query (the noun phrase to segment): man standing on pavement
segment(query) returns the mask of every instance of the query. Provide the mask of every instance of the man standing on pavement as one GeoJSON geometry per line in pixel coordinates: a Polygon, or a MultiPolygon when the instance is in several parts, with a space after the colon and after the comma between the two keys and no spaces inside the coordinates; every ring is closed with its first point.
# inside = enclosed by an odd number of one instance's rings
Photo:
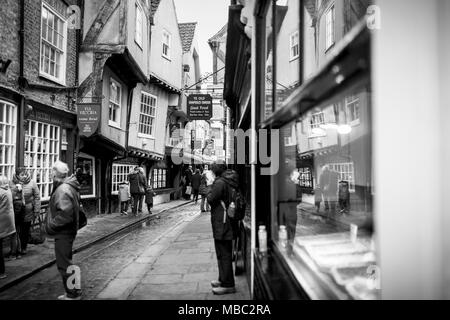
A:
{"type": "Polygon", "coordinates": [[[195,203],[196,205],[198,201],[199,191],[201,183],[201,177],[200,170],[198,169],[196,169],[195,173],[192,177],[193,201],[194,199],[195,203]]]}
{"type": "Polygon", "coordinates": [[[55,239],[55,253],[57,268],[62,277],[65,294],[58,297],[59,300],[81,300],[81,288],[74,288],[72,283],[69,284],[69,279],[72,275],[68,268],[72,266],[72,249],[78,230],[80,206],[80,185],[75,175],[68,178],[69,170],[68,165],[58,160],[53,167],[53,189],[49,204],[49,211],[47,214],[46,227],[46,231],[49,236],[55,239]]]}
{"type": "Polygon", "coordinates": [[[216,177],[210,192],[207,197],[208,202],[211,207],[211,221],[213,232],[214,241],[218,264],[219,274],[219,279],[211,282],[212,290],[214,294],[218,295],[231,294],[236,292],[232,261],[232,241],[236,238],[237,222],[226,217],[227,213],[222,204],[223,202],[227,208],[230,203],[230,197],[229,184],[238,190],[238,176],[236,172],[232,170],[227,170],[226,164],[213,164],[212,170],[216,177]]]}
{"type": "Polygon", "coordinates": [[[143,202],[147,184],[143,168],[136,167],[133,173],[129,175],[130,190],[131,196],[133,200],[133,213],[136,217],[137,213],[141,214],[143,209],[143,202]]]}

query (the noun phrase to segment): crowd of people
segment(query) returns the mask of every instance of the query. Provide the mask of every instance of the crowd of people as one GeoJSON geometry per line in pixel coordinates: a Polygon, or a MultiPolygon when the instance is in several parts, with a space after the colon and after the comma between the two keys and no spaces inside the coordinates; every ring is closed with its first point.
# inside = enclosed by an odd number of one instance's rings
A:
{"type": "MultiPolygon", "coordinates": [[[[182,179],[183,195],[188,199],[193,198],[196,204],[201,196],[200,212],[211,212],[211,223],[218,264],[219,278],[211,282],[213,292],[218,295],[236,292],[232,265],[233,253],[233,241],[238,237],[237,226],[239,219],[230,218],[230,212],[236,210],[235,190],[239,189],[238,175],[235,171],[227,169],[225,164],[213,164],[211,170],[207,167],[197,167],[194,172],[190,165],[184,173],[182,179]]],[[[80,191],[80,180],[77,174],[69,175],[69,166],[65,163],[58,161],[53,166],[53,187],[44,224],[46,236],[54,239],[54,249],[57,268],[61,276],[65,293],[57,298],[61,300],[80,300],[82,295],[81,287],[69,285],[68,280],[71,276],[73,244],[80,228],[84,226],[81,221],[85,215],[81,202],[80,191]]],[[[41,207],[40,191],[26,168],[18,168],[12,180],[0,175],[0,248],[3,249],[4,239],[10,239],[10,251],[6,259],[16,259],[27,253],[27,246],[30,233],[30,227],[36,217],[40,215],[41,207]]],[[[132,206],[132,214],[137,215],[142,213],[144,201],[150,214],[153,206],[154,189],[147,182],[143,168],[136,167],[129,175],[128,180],[121,183],[119,189],[120,206],[122,215],[127,215],[130,202],[132,206]]],[[[7,278],[3,250],[0,250],[0,279],[7,278]]]]}
{"type": "Polygon", "coordinates": [[[0,177],[0,248],[3,249],[3,244],[4,240],[9,240],[10,246],[8,254],[4,258],[2,250],[0,257],[0,279],[6,278],[5,271],[4,260],[13,260],[18,259],[27,254],[27,249],[29,241],[31,224],[40,213],[41,204],[40,197],[40,191],[35,181],[31,177],[27,169],[22,167],[17,169],[11,180],[4,176],[0,177]]]}
{"type": "Polygon", "coordinates": [[[153,202],[153,198],[156,194],[153,189],[150,183],[147,183],[147,180],[145,176],[145,172],[142,167],[136,166],[132,172],[128,176],[128,181],[122,181],[119,185],[119,200],[121,209],[121,215],[128,215],[129,207],[131,203],[132,210],[132,214],[136,216],[143,213],[143,203],[147,204],[148,213],[152,215],[153,202]]]}
{"type": "MultiPolygon", "coordinates": [[[[67,280],[71,275],[68,269],[72,264],[72,254],[73,244],[80,226],[82,206],[80,200],[80,183],[76,174],[69,176],[69,166],[58,160],[53,166],[53,187],[48,207],[48,211],[44,225],[46,236],[54,239],[54,249],[57,267],[62,279],[65,293],[57,298],[63,300],[77,300],[81,298],[81,288],[69,288],[67,280]]],[[[27,168],[17,168],[14,177],[10,180],[4,176],[0,176],[0,279],[5,279],[7,276],[5,272],[5,258],[3,252],[3,244],[5,240],[9,240],[10,246],[10,252],[6,255],[6,259],[18,259],[27,254],[27,248],[30,237],[30,229],[34,220],[39,217],[41,209],[40,191],[36,183],[31,177],[27,168]]]]}

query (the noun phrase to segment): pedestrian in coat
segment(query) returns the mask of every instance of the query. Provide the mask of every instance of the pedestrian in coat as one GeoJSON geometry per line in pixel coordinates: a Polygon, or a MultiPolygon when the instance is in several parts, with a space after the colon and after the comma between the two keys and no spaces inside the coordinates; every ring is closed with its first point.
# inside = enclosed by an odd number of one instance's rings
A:
{"type": "Polygon", "coordinates": [[[219,295],[234,293],[236,292],[235,285],[232,262],[232,243],[237,237],[237,221],[231,220],[228,217],[222,204],[222,201],[227,208],[230,203],[230,186],[237,189],[239,188],[238,181],[238,176],[236,172],[231,170],[226,170],[226,165],[222,164],[214,164],[211,169],[217,177],[212,185],[211,192],[208,194],[207,199],[211,206],[211,220],[215,249],[218,263],[219,279],[211,282],[213,293],[219,295]]]}
{"type": "Polygon", "coordinates": [[[186,200],[190,200],[191,196],[189,193],[189,195],[186,193],[187,187],[191,186],[193,173],[192,168],[192,166],[188,166],[188,168],[184,173],[183,178],[184,176],[183,194],[183,195],[186,200]]]}
{"type": "Polygon", "coordinates": [[[201,194],[201,203],[200,208],[202,213],[205,212],[209,211],[209,206],[206,200],[207,196],[209,192],[209,189],[207,183],[207,179],[205,171],[201,176],[201,181],[199,191],[200,196],[201,194]],[[206,207],[205,209],[205,205],[206,203],[206,207]]]}
{"type": "Polygon", "coordinates": [[[152,213],[151,211],[153,207],[153,197],[157,195],[154,191],[150,184],[148,185],[146,190],[145,201],[146,202],[149,214],[153,214],[152,213]]]}
{"type": "Polygon", "coordinates": [[[324,166],[322,174],[320,178],[320,186],[323,192],[323,195],[325,207],[325,211],[331,211],[331,215],[334,215],[336,212],[336,206],[338,198],[337,191],[338,193],[338,185],[339,175],[336,171],[332,170],[332,167],[328,165],[324,166]]]}
{"type": "Polygon", "coordinates": [[[68,286],[68,280],[74,273],[70,271],[69,267],[73,266],[72,261],[72,251],[74,242],[78,231],[80,206],[80,184],[75,176],[68,177],[69,171],[68,165],[60,161],[56,161],[53,167],[53,189],[49,203],[49,210],[47,214],[46,225],[46,231],[48,236],[54,238],[54,243],[56,263],[59,272],[62,278],[65,294],[58,297],[59,300],[77,300],[81,299],[81,287],[77,287],[73,288],[68,286]]]}
{"type": "Polygon", "coordinates": [[[196,169],[195,173],[192,177],[192,185],[193,195],[193,199],[195,202],[196,205],[198,201],[199,191],[201,183],[201,177],[200,170],[198,169],[196,169]]]}
{"type": "Polygon", "coordinates": [[[130,190],[131,196],[133,200],[133,211],[132,211],[135,216],[142,213],[143,202],[146,189],[147,185],[147,182],[145,177],[143,168],[136,167],[133,173],[129,175],[130,190]]]}
{"type": "Polygon", "coordinates": [[[10,183],[10,187],[13,198],[13,203],[19,240],[20,246],[19,250],[21,255],[25,255],[27,252],[27,247],[30,235],[30,231],[31,225],[34,220],[40,213],[41,204],[40,199],[40,191],[35,181],[32,180],[31,177],[26,168],[22,167],[16,169],[15,175],[10,183]]]}
{"type": "Polygon", "coordinates": [[[131,196],[130,192],[129,183],[126,181],[122,181],[119,185],[119,199],[121,206],[121,215],[128,215],[128,209],[129,203],[131,196]]]}
{"type": "Polygon", "coordinates": [[[16,233],[15,225],[14,220],[14,214],[13,205],[12,194],[9,188],[9,182],[7,178],[3,176],[0,176],[0,280],[4,279],[8,276],[5,273],[5,265],[3,253],[3,239],[7,238],[16,233]]]}

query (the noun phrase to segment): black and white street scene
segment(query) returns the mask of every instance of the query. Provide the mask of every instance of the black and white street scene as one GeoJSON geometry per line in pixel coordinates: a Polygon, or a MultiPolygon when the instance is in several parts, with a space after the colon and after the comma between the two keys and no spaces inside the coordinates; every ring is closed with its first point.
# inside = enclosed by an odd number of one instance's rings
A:
{"type": "MultiPolygon", "coordinates": [[[[450,89],[450,0],[2,0],[0,7],[0,300],[138,300],[217,301],[450,299],[450,216],[446,205],[450,190],[450,89]]],[[[224,308],[225,314],[248,314],[248,309],[224,308]]],[[[269,306],[259,305],[253,314],[271,315],[269,306]]],[[[187,304],[178,314],[186,315],[198,312],[187,304]]]]}

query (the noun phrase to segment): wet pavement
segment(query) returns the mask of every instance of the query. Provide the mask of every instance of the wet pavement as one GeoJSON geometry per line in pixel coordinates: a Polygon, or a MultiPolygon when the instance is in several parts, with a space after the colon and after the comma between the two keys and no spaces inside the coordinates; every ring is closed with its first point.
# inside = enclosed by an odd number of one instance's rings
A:
{"type": "MultiPolygon", "coordinates": [[[[222,296],[214,296],[211,292],[210,281],[217,278],[217,268],[209,214],[200,214],[198,206],[192,204],[167,211],[158,219],[154,219],[131,232],[120,235],[115,238],[99,243],[75,255],[74,264],[80,266],[83,292],[83,299],[90,300],[94,299],[123,300],[127,299],[162,300],[195,300],[250,299],[245,276],[236,278],[237,294],[222,296]]],[[[55,266],[53,265],[0,294],[0,299],[53,300],[63,292],[61,280],[55,266]]]]}

